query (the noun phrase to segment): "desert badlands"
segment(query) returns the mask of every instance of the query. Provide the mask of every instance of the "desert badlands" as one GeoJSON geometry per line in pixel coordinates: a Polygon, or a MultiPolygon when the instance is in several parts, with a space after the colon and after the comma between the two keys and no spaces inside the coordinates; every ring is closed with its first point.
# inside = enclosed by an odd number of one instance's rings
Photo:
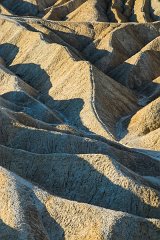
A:
{"type": "Polygon", "coordinates": [[[0,240],[160,240],[160,0],[15,0],[0,0],[0,240]]]}

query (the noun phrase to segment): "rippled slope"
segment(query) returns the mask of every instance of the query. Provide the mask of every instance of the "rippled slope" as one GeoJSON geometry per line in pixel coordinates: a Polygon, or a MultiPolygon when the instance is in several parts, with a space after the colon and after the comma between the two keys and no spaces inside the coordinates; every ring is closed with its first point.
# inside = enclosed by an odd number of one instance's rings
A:
{"type": "Polygon", "coordinates": [[[37,240],[160,240],[160,234],[160,20],[160,2],[156,0],[152,1],[144,0],[105,0],[28,0],[24,1],[0,0],[0,186],[0,239],[37,240]]]}

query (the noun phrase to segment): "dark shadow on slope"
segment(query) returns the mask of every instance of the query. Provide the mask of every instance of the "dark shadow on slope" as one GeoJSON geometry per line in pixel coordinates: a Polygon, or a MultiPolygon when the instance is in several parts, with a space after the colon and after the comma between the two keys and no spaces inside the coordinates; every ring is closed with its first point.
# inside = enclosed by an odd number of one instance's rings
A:
{"type": "MultiPolygon", "coordinates": [[[[121,211],[148,218],[160,218],[160,210],[146,203],[142,200],[133,192],[131,192],[129,188],[125,188],[120,185],[122,180],[116,179],[117,184],[111,181],[111,174],[109,174],[110,169],[107,166],[107,162],[103,167],[103,171],[106,171],[106,175],[98,171],[86,160],[79,156],[67,154],[42,155],[38,154],[33,154],[25,152],[21,152],[19,156],[17,155],[6,158],[4,153],[2,156],[2,160],[1,165],[6,168],[14,172],[24,178],[39,185],[42,188],[53,194],[63,198],[80,202],[83,202],[113,210],[121,211]]],[[[112,163],[118,176],[118,171],[121,171],[125,176],[129,175],[130,179],[138,183],[141,182],[142,186],[147,187],[154,187],[142,178],[118,164],[118,166],[114,159],[112,163]]],[[[134,188],[140,193],[140,190],[138,186],[134,188]]]]}
{"type": "MultiPolygon", "coordinates": [[[[18,64],[9,66],[13,61],[19,51],[18,47],[12,44],[7,43],[0,45],[0,55],[6,62],[10,71],[14,73],[19,77],[25,82],[34,88],[39,91],[39,96],[37,100],[41,102],[55,112],[57,112],[57,116],[61,119],[67,123],[67,118],[71,124],[85,131],[90,131],[81,123],[80,113],[83,108],[84,102],[83,100],[78,98],[67,100],[55,100],[49,95],[49,91],[52,86],[51,80],[50,82],[50,77],[44,69],[42,69],[40,65],[32,63],[24,64],[18,64]],[[76,118],[76,124],[74,123],[76,118]]],[[[11,102],[13,102],[18,105],[25,105],[26,97],[23,92],[19,92],[14,91],[9,93],[3,94],[3,97],[11,102]],[[18,99],[21,101],[18,103],[18,99]]],[[[55,81],[59,81],[56,78],[55,81]]],[[[26,105],[29,103],[27,101],[26,105]]],[[[33,106],[34,108],[34,103],[33,106]]]]}
{"type": "Polygon", "coordinates": [[[2,58],[5,62],[8,67],[11,63],[12,63],[19,51],[19,49],[16,45],[8,43],[3,43],[5,44],[0,44],[0,57],[2,57],[2,58]]]}
{"type": "Polygon", "coordinates": [[[159,69],[160,61],[160,54],[156,51],[155,51],[151,49],[150,50],[146,50],[137,57],[137,60],[135,64],[127,63],[129,62],[124,62],[117,67],[111,71],[107,74],[121,84],[125,86],[130,89],[134,90],[138,95],[148,84],[152,84],[153,80],[160,76],[160,67],[159,69]]]}
{"type": "MultiPolygon", "coordinates": [[[[42,206],[42,209],[40,214],[41,220],[46,232],[48,233],[49,239],[65,240],[65,234],[64,230],[58,222],[51,216],[46,207],[37,197],[34,193],[32,193],[34,198],[36,199],[35,204],[35,208],[36,206],[37,205],[42,206]]],[[[28,220],[30,221],[31,218],[29,217],[33,215],[33,211],[31,207],[28,220]]],[[[32,227],[34,231],[35,228],[34,221],[32,227]]],[[[39,238],[34,238],[37,240],[39,240],[39,238]]],[[[27,212],[28,214],[28,210],[27,208],[27,212]]],[[[48,240],[48,238],[46,239],[47,240],[48,240]]],[[[54,209],[54,206],[53,207],[54,209]]]]}
{"type": "Polygon", "coordinates": [[[109,76],[124,86],[130,89],[135,90],[139,90],[136,88],[140,88],[140,86],[136,86],[138,85],[133,81],[131,80],[133,79],[128,79],[129,75],[131,71],[134,66],[132,64],[125,62],[124,62],[112,70],[108,72],[108,76],[109,76]]]}
{"type": "MultiPolygon", "coordinates": [[[[27,232],[28,236],[29,237],[33,237],[33,239],[38,240],[44,240],[53,239],[64,240],[64,231],[62,228],[56,221],[49,213],[45,205],[40,201],[31,188],[28,187],[27,184],[20,182],[24,180],[23,179],[21,180],[16,182],[18,187],[16,188],[16,192],[18,196],[19,204],[20,208],[22,209],[22,213],[24,216],[24,221],[26,222],[21,222],[22,226],[29,225],[25,227],[24,228],[24,232],[27,232]]],[[[23,234],[23,229],[22,232],[23,234]]]]}
{"type": "Polygon", "coordinates": [[[37,104],[39,103],[33,99],[35,98],[30,98],[28,95],[21,91],[12,91],[2,95],[3,98],[8,101],[14,103],[18,107],[20,107],[20,111],[21,111],[37,119],[47,123],[54,124],[67,123],[73,125],[78,128],[89,133],[90,133],[88,129],[82,124],[80,116],[80,113],[83,108],[84,103],[82,99],[78,98],[67,100],[55,100],[51,97],[48,95],[42,96],[38,101],[44,105],[37,104]],[[53,115],[49,112],[49,108],[50,109],[53,111],[53,115]],[[48,111],[47,112],[46,106],[49,105],[49,107],[48,111]],[[45,105],[46,98],[47,100],[46,104],[45,105]],[[46,116],[43,116],[45,112],[46,116]]]}
{"type": "Polygon", "coordinates": [[[114,226],[113,224],[112,230],[110,234],[110,239],[117,240],[140,240],[144,239],[147,240],[151,239],[154,240],[158,240],[160,235],[160,229],[153,223],[152,222],[145,219],[134,217],[131,218],[130,216],[122,216],[121,218],[116,220],[114,226]],[[139,230],[141,231],[136,231],[139,230]]]}
{"type": "MultiPolygon", "coordinates": [[[[9,92],[1,95],[2,98],[13,104],[17,107],[16,111],[21,112],[23,112],[33,117],[34,118],[46,123],[51,124],[58,124],[62,123],[61,117],[57,111],[48,109],[45,105],[38,101],[34,98],[22,91],[11,91],[9,92]]],[[[12,104],[10,109],[13,110],[12,107],[13,106],[12,104]]]]}
{"type": "MultiPolygon", "coordinates": [[[[55,42],[54,36],[55,34],[61,38],[59,39],[63,39],[63,41],[62,45],[66,46],[67,48],[73,52],[73,49],[75,49],[74,51],[75,55],[77,50],[81,53],[83,57],[76,60],[79,61],[83,60],[83,58],[91,63],[96,65],[95,63],[96,59],[103,59],[103,57],[108,58],[109,58],[110,54],[110,52],[106,50],[98,49],[97,48],[93,40],[90,38],[83,35],[79,35],[75,33],[68,33],[57,30],[52,30],[51,28],[47,28],[53,31],[49,33],[47,37],[51,38],[51,42],[55,42]],[[84,53],[85,48],[89,46],[90,47],[90,51],[86,53],[84,53]],[[53,34],[53,38],[52,40],[52,36],[53,34]]],[[[134,86],[134,82],[132,85],[126,81],[127,83],[125,84],[122,79],[121,83],[118,78],[115,79],[113,78],[114,80],[128,88],[136,88],[136,86],[134,86]]],[[[90,25],[90,29],[94,28],[93,27],[91,23],[90,25]]],[[[117,137],[115,133],[111,133],[116,137],[117,137]]],[[[100,67],[99,69],[103,72],[103,71],[100,67]]],[[[104,121],[101,118],[102,122],[104,121]]],[[[110,76],[108,72],[108,76],[110,76]]],[[[113,55],[116,54],[115,52],[113,55]]],[[[111,58],[113,57],[112,55],[111,58]]]]}
{"type": "Polygon", "coordinates": [[[160,83],[156,82],[158,83],[154,82],[150,82],[152,83],[149,83],[140,91],[141,97],[139,100],[139,104],[143,106],[147,105],[148,104],[153,101],[160,96],[160,83]]]}
{"type": "MultiPolygon", "coordinates": [[[[84,57],[85,60],[90,61],[93,65],[94,61],[92,61],[93,56],[93,54],[96,59],[102,58],[110,53],[107,50],[99,49],[98,50],[92,38],[88,37],[84,35],[79,35],[75,32],[71,32],[71,33],[53,29],[52,28],[45,25],[43,26],[51,31],[47,36],[52,42],[56,42],[55,41],[54,33],[55,34],[60,37],[59,38],[63,40],[62,46],[64,43],[64,46],[68,47],[71,51],[75,51],[72,49],[74,49],[77,51],[82,55],[82,58],[84,57]],[[86,54],[83,52],[85,48],[89,46],[89,45],[92,46],[90,53],[86,54]]],[[[91,32],[94,28],[93,25],[90,23],[88,23],[88,25],[91,32]]],[[[80,58],[79,61],[84,60],[82,59],[80,58]]]]}
{"type": "MultiPolygon", "coordinates": [[[[29,192],[29,189],[23,186],[23,190],[26,191],[27,197],[28,198],[26,204],[23,208],[26,220],[29,225],[31,229],[32,235],[33,235],[35,240],[39,240],[41,239],[46,240],[51,239],[64,240],[64,231],[63,229],[49,213],[46,207],[37,197],[34,192],[30,192],[30,196],[27,192],[29,192]],[[38,210],[38,206],[42,209],[38,210]]],[[[23,199],[23,192],[18,194],[19,195],[20,202],[22,198],[23,199]]]]}
{"type": "Polygon", "coordinates": [[[134,148],[132,149],[139,153],[141,153],[147,156],[151,156],[154,160],[154,158],[158,160],[159,162],[160,160],[160,151],[151,150],[147,149],[139,148],[134,148]]]}
{"type": "Polygon", "coordinates": [[[157,7],[159,3],[159,9],[158,7],[155,9],[154,10],[151,3],[152,1],[153,0],[149,1],[150,14],[150,18],[151,17],[153,21],[159,21],[160,20],[160,1],[158,0],[159,2],[157,2],[157,7]],[[157,16],[156,11],[158,12],[159,10],[159,14],[157,16]]]}
{"type": "Polygon", "coordinates": [[[22,0],[15,0],[17,1],[11,0],[2,0],[1,2],[2,6],[3,6],[9,10],[10,11],[17,15],[22,16],[26,16],[28,15],[35,16],[37,15],[39,11],[38,12],[38,7],[32,3],[22,0]]]}
{"type": "Polygon", "coordinates": [[[12,228],[8,225],[5,223],[0,219],[0,238],[1,240],[5,240],[18,239],[18,235],[19,235],[18,231],[16,229],[12,228]]]}
{"type": "MultiPolygon", "coordinates": [[[[128,133],[128,127],[130,123],[131,119],[134,115],[135,114],[144,107],[146,106],[156,99],[159,98],[160,94],[160,84],[158,83],[150,82],[141,88],[137,88],[136,91],[137,95],[139,95],[138,103],[139,105],[139,109],[137,109],[137,111],[132,113],[132,114],[125,117],[122,117],[117,123],[116,127],[117,135],[117,139],[120,140],[124,138],[128,133]]],[[[142,133],[144,134],[139,136],[143,136],[147,134],[147,132],[146,133],[142,133]]]]}
{"type": "Polygon", "coordinates": [[[25,63],[23,64],[18,64],[10,66],[9,69],[18,76],[24,81],[32,87],[39,91],[41,93],[48,93],[49,90],[52,86],[52,84],[50,80],[50,77],[45,70],[41,68],[41,66],[37,64],[31,63],[25,64],[25,63]]]}
{"type": "MultiPolygon", "coordinates": [[[[87,60],[93,63],[90,58],[91,56],[85,56],[82,52],[87,46],[91,44],[92,46],[91,55],[95,52],[95,56],[101,58],[110,53],[106,50],[101,49],[97,49],[94,42],[93,43],[93,39],[84,35],[79,35],[75,32],[74,31],[70,32],[65,32],[52,28],[52,25],[49,24],[41,21],[41,20],[35,23],[39,24],[49,31],[48,32],[47,34],[40,30],[32,26],[24,20],[20,22],[20,19],[16,19],[16,21],[27,29],[34,32],[38,32],[41,33],[42,40],[43,40],[50,44],[55,43],[59,44],[66,47],[70,50],[71,50],[70,53],[72,56],[72,52],[76,54],[76,57],[74,54],[73,59],[75,56],[75,61],[87,60]]],[[[94,30],[92,23],[87,23],[87,24],[90,29],[90,31],[94,30]]],[[[64,29],[69,27],[65,27],[65,24],[64,29]]]]}
{"type": "MultiPolygon", "coordinates": [[[[69,45],[79,51],[85,59],[89,61],[106,74],[135,54],[141,50],[144,46],[150,42],[155,38],[159,36],[157,29],[154,30],[145,25],[140,26],[138,25],[130,24],[116,30],[117,31],[112,30],[112,36],[110,40],[110,44],[113,48],[113,52],[110,52],[106,49],[98,49],[97,44],[101,43],[101,37],[94,38],[95,27],[92,23],[88,23],[88,27],[91,33],[90,37],[83,35],[77,33],[76,31],[69,28],[70,32],[66,32],[65,29],[69,26],[62,26],[65,30],[56,30],[52,25],[48,26],[44,23],[42,23],[43,26],[51,31],[48,35],[51,38],[52,32],[59,36],[62,39],[69,45]],[[99,61],[103,58],[103,63],[101,62],[101,65],[97,65],[97,61],[99,61]],[[143,37],[143,32],[146,32],[146,38],[143,37]],[[125,37],[127,40],[126,42],[124,41],[125,37]],[[106,70],[105,68],[106,65],[106,70]]],[[[52,41],[54,43],[54,37],[52,41]]],[[[106,36],[104,35],[104,40],[106,36]]],[[[106,38],[106,43],[108,40],[106,38]]]]}

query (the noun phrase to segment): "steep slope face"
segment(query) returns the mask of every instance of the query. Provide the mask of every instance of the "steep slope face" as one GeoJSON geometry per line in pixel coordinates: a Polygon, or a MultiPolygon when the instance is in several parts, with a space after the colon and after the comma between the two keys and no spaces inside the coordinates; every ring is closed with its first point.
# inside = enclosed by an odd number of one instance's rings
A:
{"type": "Polygon", "coordinates": [[[22,16],[24,15],[28,16],[27,15],[35,16],[38,15],[38,10],[36,0],[31,0],[23,1],[19,0],[15,2],[14,0],[8,0],[10,1],[6,0],[8,1],[4,0],[2,0],[0,1],[2,5],[2,6],[8,9],[11,13],[22,16]]]}
{"type": "Polygon", "coordinates": [[[44,17],[44,19],[56,20],[79,21],[86,21],[94,22],[92,21],[109,22],[119,22],[117,23],[126,22],[148,22],[160,20],[160,12],[159,14],[160,5],[159,0],[117,0],[56,0],[31,0],[23,1],[19,0],[15,2],[14,0],[1,0],[2,7],[7,7],[13,13],[21,16],[24,15],[37,16],[44,17]]]}
{"type": "Polygon", "coordinates": [[[1,192],[0,196],[1,200],[0,202],[2,211],[1,212],[1,237],[8,239],[10,238],[16,237],[16,239],[60,239],[81,239],[85,240],[90,239],[119,239],[117,238],[125,239],[130,236],[134,236],[129,239],[140,239],[144,236],[153,238],[154,239],[158,239],[158,234],[157,229],[159,226],[159,222],[155,219],[146,219],[116,211],[99,208],[94,206],[62,199],[49,194],[39,188],[35,187],[30,183],[1,167],[0,172],[1,185],[0,192],[1,192]],[[141,227],[143,224],[143,234],[141,231],[141,227]],[[128,227],[132,222],[132,228],[128,227]],[[2,194],[5,190],[6,195],[2,194]],[[110,227],[113,230],[110,232],[110,227]],[[134,230],[136,227],[136,233],[134,230]],[[116,237],[118,232],[118,238],[116,237]]]}
{"type": "Polygon", "coordinates": [[[143,48],[136,54],[119,66],[112,71],[110,73],[111,76],[118,81],[120,81],[123,85],[128,86],[131,88],[136,88],[143,87],[149,82],[156,78],[160,75],[160,68],[159,70],[160,63],[160,37],[157,37],[143,48]]]}
{"type": "Polygon", "coordinates": [[[160,86],[160,27],[158,7],[160,3],[156,1],[128,0],[124,1],[106,0],[42,0],[12,1],[0,0],[0,7],[0,239],[35,240],[124,240],[128,239],[133,240],[159,240],[160,236],[160,86]]]}
{"type": "Polygon", "coordinates": [[[132,146],[141,147],[150,148],[154,150],[159,150],[160,141],[160,99],[158,96],[158,98],[147,105],[140,110],[130,119],[128,119],[128,124],[127,129],[128,133],[122,140],[123,143],[127,142],[125,141],[130,141],[130,145],[132,146]]]}
{"type": "MultiPolygon", "coordinates": [[[[77,127],[81,127],[83,130],[87,129],[104,137],[108,131],[108,138],[111,135],[115,136],[115,125],[118,118],[128,114],[135,109],[137,109],[136,97],[131,92],[108,77],[86,62],[82,60],[70,50],[57,43],[49,43],[45,41],[41,41],[40,35],[36,32],[31,32],[17,26],[18,35],[6,44],[5,45],[7,34],[2,37],[0,51],[2,56],[8,64],[10,62],[14,54],[15,56],[9,68],[12,71],[33,87],[37,89],[39,92],[38,98],[45,103],[48,107],[61,112],[70,123],[77,127]],[[117,100],[117,106],[115,103],[115,112],[111,111],[110,106],[114,104],[117,100]],[[25,41],[26,36],[28,36],[28,40],[25,45],[20,43],[25,41]],[[28,49],[25,57],[24,55],[25,49],[28,49]],[[34,54],[30,54],[33,50],[34,45],[34,54]],[[39,53],[45,51],[45,55],[39,53]],[[77,90],[73,92],[72,87],[77,90]],[[49,61],[46,61],[46,56],[49,61]]],[[[6,93],[5,93],[5,98],[11,101],[14,101],[12,96],[6,93]]],[[[2,27],[5,34],[8,25],[8,21],[2,27]]],[[[11,31],[15,31],[15,23],[9,30],[11,31]]],[[[18,98],[19,91],[17,95],[18,98]]]]}

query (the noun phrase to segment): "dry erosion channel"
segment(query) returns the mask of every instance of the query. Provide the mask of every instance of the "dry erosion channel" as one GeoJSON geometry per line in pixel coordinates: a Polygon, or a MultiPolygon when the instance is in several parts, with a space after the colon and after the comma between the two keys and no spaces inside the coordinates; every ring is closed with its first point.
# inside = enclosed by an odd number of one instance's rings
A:
{"type": "Polygon", "coordinates": [[[160,240],[160,235],[160,0],[154,0],[15,0],[0,0],[0,240],[160,240]]]}

